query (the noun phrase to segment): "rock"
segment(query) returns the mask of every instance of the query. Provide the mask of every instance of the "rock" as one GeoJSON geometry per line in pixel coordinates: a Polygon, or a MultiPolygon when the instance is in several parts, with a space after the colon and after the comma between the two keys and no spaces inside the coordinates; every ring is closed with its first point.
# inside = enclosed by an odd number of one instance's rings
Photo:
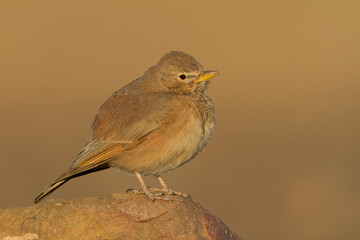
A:
{"type": "Polygon", "coordinates": [[[156,239],[160,240],[171,239],[192,239],[196,240],[215,239],[239,240],[240,238],[234,233],[219,219],[203,208],[200,204],[179,196],[171,196],[172,201],[157,200],[153,203],[145,194],[133,193],[120,193],[107,196],[93,197],[71,200],[50,200],[25,208],[12,208],[0,210],[0,239],[4,240],[67,239],[65,240],[94,239],[109,239],[120,240],[124,239],[135,240],[145,239],[149,240],[156,239]]]}

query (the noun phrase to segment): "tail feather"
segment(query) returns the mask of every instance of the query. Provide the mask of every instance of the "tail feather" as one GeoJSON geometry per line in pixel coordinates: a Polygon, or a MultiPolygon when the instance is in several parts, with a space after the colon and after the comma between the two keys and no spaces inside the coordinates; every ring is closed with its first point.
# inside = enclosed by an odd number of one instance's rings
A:
{"type": "MultiPolygon", "coordinates": [[[[64,173],[57,179],[56,179],[54,183],[45,188],[39,196],[35,198],[34,202],[36,203],[54,191],[63,184],[69,180],[86,174],[98,171],[109,168],[108,161],[110,158],[116,155],[122,151],[122,143],[112,143],[110,147],[107,146],[104,150],[88,158],[81,159],[81,161],[76,160],[70,168],[69,170],[64,173]]],[[[82,157],[86,156],[86,152],[85,152],[81,155],[82,157]]]]}
{"type": "Polygon", "coordinates": [[[108,164],[104,162],[104,164],[97,166],[94,167],[90,169],[80,169],[83,171],[78,171],[76,168],[74,172],[74,169],[70,169],[57,179],[56,178],[55,182],[48,186],[40,193],[38,197],[35,198],[34,203],[38,203],[39,202],[45,197],[50,194],[62,185],[71,179],[74,178],[94,172],[109,168],[108,164]]]}
{"type": "Polygon", "coordinates": [[[54,191],[59,187],[69,180],[70,179],[62,179],[64,180],[57,181],[52,184],[48,186],[35,198],[34,203],[38,203],[39,202],[46,196],[50,194],[54,191]]]}

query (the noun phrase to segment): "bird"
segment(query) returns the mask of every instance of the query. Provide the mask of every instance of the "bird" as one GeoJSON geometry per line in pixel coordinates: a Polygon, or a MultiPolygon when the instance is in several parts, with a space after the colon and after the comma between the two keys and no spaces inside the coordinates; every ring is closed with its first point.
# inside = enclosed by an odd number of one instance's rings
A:
{"type": "Polygon", "coordinates": [[[145,71],[143,75],[112,94],[99,109],[92,124],[92,133],[90,141],[86,144],[72,163],[69,169],[48,186],[35,198],[34,203],[38,202],[71,179],[91,173],[110,168],[116,168],[127,172],[137,177],[141,185],[143,193],[153,201],[156,199],[169,200],[165,195],[170,194],[188,195],[171,190],[160,176],[179,167],[193,159],[207,144],[215,128],[215,114],[213,101],[205,93],[210,79],[218,75],[218,71],[204,71],[200,63],[187,53],[178,51],[172,51],[165,54],[156,64],[145,71]],[[141,176],[155,176],[159,181],[162,187],[159,193],[154,193],[151,188],[147,188],[141,176]]]}

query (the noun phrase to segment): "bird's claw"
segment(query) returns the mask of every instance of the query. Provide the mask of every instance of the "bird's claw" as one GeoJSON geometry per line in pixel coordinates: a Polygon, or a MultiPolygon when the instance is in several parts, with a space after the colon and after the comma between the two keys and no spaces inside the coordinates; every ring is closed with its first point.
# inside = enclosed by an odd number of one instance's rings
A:
{"type": "Polygon", "coordinates": [[[129,193],[131,192],[132,193],[143,193],[143,191],[140,191],[135,189],[129,188],[131,189],[128,189],[124,192],[129,193]]]}
{"type": "Polygon", "coordinates": [[[161,191],[156,193],[152,193],[150,191],[155,191],[159,191],[159,189],[155,189],[155,188],[148,187],[148,190],[151,190],[149,191],[144,191],[133,189],[128,189],[127,188],[126,193],[139,193],[144,194],[148,197],[154,202],[155,200],[172,201],[172,199],[163,195],[167,194],[166,193],[161,191]]]}
{"type": "Polygon", "coordinates": [[[174,196],[174,195],[179,196],[181,196],[190,200],[192,200],[190,195],[185,193],[177,192],[170,189],[165,192],[167,193],[174,196]]]}
{"type": "Polygon", "coordinates": [[[191,200],[191,196],[189,194],[178,192],[168,188],[164,188],[162,189],[157,189],[157,191],[160,191],[164,193],[165,194],[171,195],[173,196],[177,195],[175,196],[181,196],[190,200],[191,200]]]}

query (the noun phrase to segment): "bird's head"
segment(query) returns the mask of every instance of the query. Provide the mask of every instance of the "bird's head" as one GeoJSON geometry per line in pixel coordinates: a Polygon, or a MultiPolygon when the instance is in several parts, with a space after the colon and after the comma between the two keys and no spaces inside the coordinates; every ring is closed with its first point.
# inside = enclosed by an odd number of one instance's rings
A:
{"type": "Polygon", "coordinates": [[[205,90],[209,79],[210,79],[218,75],[219,73],[215,71],[204,71],[201,65],[191,56],[183,52],[173,51],[164,55],[163,57],[153,69],[156,73],[158,75],[157,78],[169,91],[178,93],[182,93],[201,92],[205,90]]]}

